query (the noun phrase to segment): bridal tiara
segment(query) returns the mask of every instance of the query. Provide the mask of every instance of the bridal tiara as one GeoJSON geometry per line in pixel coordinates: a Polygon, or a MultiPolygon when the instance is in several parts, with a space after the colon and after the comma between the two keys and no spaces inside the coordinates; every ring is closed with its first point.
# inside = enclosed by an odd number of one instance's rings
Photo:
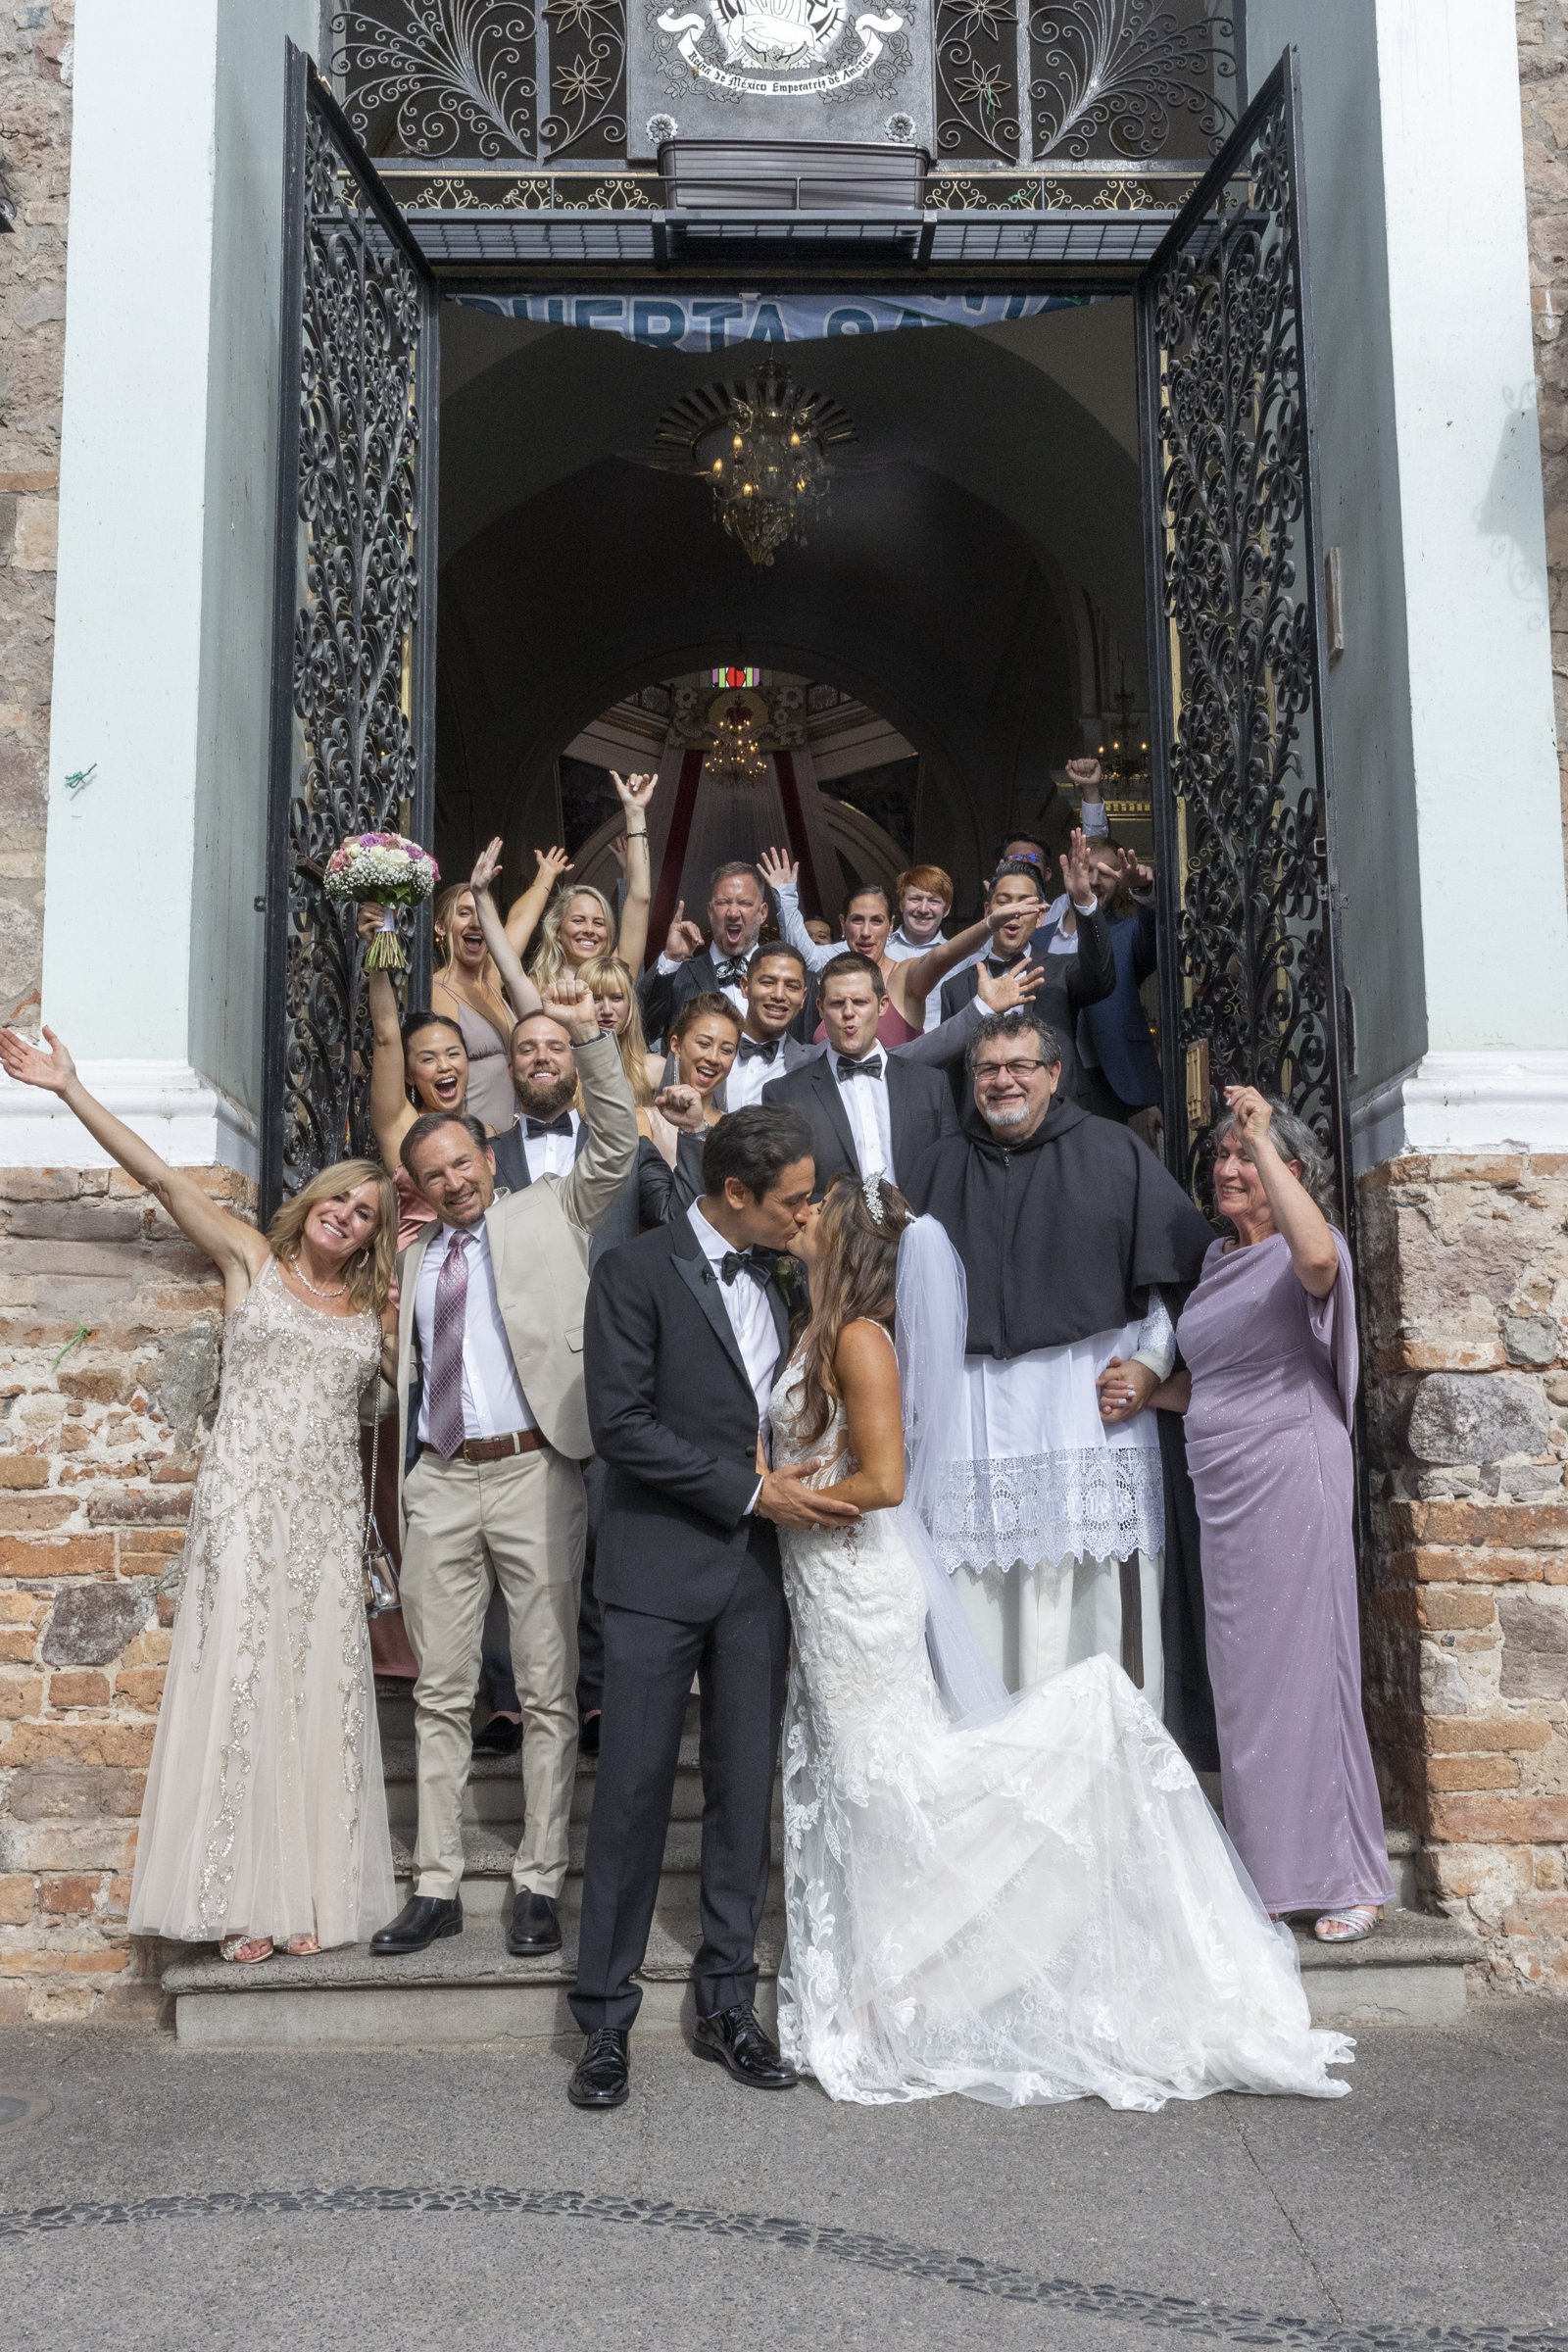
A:
{"type": "Polygon", "coordinates": [[[886,1222],[882,1194],[882,1180],[879,1173],[874,1172],[864,1178],[862,1184],[862,1196],[868,1212],[874,1223],[880,1227],[886,1222]]]}

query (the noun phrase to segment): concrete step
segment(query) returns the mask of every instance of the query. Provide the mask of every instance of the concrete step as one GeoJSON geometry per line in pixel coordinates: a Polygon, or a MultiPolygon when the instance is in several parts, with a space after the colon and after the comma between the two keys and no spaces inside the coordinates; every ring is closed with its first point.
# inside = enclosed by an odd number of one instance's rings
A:
{"type": "MultiPolygon", "coordinates": [[[[298,1960],[280,1958],[248,1970],[206,1956],[166,1970],[164,1987],[173,1998],[176,2035],[185,2046],[213,2048],[352,2044],[391,2047],[500,2040],[566,2044],[576,2035],[565,1998],[575,1966],[575,1916],[564,1913],[564,1951],[547,1959],[519,1962],[506,1953],[502,1918],[469,1910],[465,1932],[406,1960],[374,1960],[364,1945],[298,1960]]],[[[1400,1911],[1359,1946],[1321,1946],[1304,1931],[1296,1936],[1312,2015],[1319,2024],[1348,2029],[1371,2022],[1436,2026],[1455,2019],[1464,2006],[1466,1966],[1480,1955],[1469,1933],[1447,1921],[1400,1911]]],[[[689,1971],[699,1936],[695,1915],[673,1907],[656,1922],[640,1978],[645,1989],[638,2034],[689,2034],[693,2012],[689,1971]]],[[[784,1923],[771,1907],[759,1939],[760,2010],[772,2023],[784,1923]]]]}
{"type": "Polygon", "coordinates": [[[1467,1968],[1482,1961],[1482,1948],[1471,1931],[1448,1919],[1408,1909],[1390,1910],[1371,1937],[1355,1944],[1321,1944],[1308,1927],[1293,1929],[1313,2021],[1352,2031],[1359,2024],[1396,2022],[1426,2027],[1451,2023],[1465,2009],[1467,1968]]]}
{"type": "MultiPolygon", "coordinates": [[[[211,1957],[178,1964],[165,1972],[164,1988],[173,1996],[176,2037],[190,2048],[366,2045],[383,2048],[495,2041],[567,2045],[577,2037],[565,1998],[575,1968],[575,1932],[568,1924],[562,1954],[524,1962],[508,1955],[500,1919],[487,1919],[411,1958],[377,1961],[363,1944],[304,1959],[279,1958],[246,1969],[211,1957]]],[[[669,2035],[690,2031],[694,2010],[689,1977],[697,1936],[656,1924],[640,1978],[645,1992],[637,2032],[669,2035]]],[[[758,2009],[769,2025],[776,2014],[777,1936],[767,1923],[758,1950],[763,1972],[758,2009]]]]}
{"type": "MultiPolygon", "coordinates": [[[[524,1794],[519,1756],[498,1757],[479,1755],[472,1759],[464,1798],[464,1825],[509,1831],[514,1845],[520,1836],[524,1813],[524,1794]]],[[[417,1805],[416,1746],[413,1739],[383,1740],[382,1758],[390,1826],[412,1838],[416,1824],[417,1805]]],[[[681,1741],[671,1806],[672,1820],[699,1823],[704,1809],[697,1733],[690,1730],[681,1741]]],[[[598,1759],[578,1756],[571,1816],[574,1823],[586,1823],[591,1810],[598,1759]]],[[[774,1818],[780,1818],[780,1796],[775,1783],[774,1818]]]]}
{"type": "MultiPolygon", "coordinates": [[[[466,1916],[483,1920],[502,1918],[510,1909],[512,1873],[517,1838],[487,1824],[464,1824],[465,1870],[463,1896],[466,1916]]],[[[697,1914],[701,1823],[673,1820],[667,1830],[655,1917],[667,1922],[695,1920],[697,1914]]],[[[564,1922],[579,1916],[587,1825],[573,1822],[570,1833],[567,1878],[560,1902],[564,1922]]],[[[394,1831],[391,1840],[400,1902],[413,1891],[413,1838],[394,1831]]],[[[781,1833],[775,1826],[769,1898],[782,1919],[781,1833]]]]}

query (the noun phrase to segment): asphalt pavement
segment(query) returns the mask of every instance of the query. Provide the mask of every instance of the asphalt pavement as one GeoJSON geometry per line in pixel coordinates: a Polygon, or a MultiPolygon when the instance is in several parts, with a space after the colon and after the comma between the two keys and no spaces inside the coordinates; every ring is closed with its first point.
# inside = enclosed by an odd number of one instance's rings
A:
{"type": "Polygon", "coordinates": [[[0,2342],[19,2348],[352,2347],[496,2346],[526,2352],[792,2352],[859,2345],[894,2352],[1059,2346],[1121,2352],[1185,2335],[1217,2343],[1506,2352],[1568,2344],[1568,2004],[1519,1999],[1477,2004],[1450,2030],[1365,2029],[1348,2098],[1332,2103],[1221,2097],[1149,2116],[1111,2113],[1095,2102],[1007,2113],[955,2098],[881,2110],[834,2106],[811,2085],[778,2096],[744,2090],[674,2044],[633,2041],[634,2100],[616,2115],[579,2116],[563,2097],[569,2056],[490,2045],[436,2051],[190,2052],[152,2030],[0,2029],[0,2342]]]}

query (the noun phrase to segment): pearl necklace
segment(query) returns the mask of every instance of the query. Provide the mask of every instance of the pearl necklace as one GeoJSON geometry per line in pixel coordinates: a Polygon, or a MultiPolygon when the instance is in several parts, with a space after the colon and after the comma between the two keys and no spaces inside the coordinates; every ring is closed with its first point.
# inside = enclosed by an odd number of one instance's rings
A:
{"type": "Polygon", "coordinates": [[[336,1290],[318,1288],[305,1275],[298,1258],[290,1262],[289,1270],[300,1284],[316,1298],[325,1300],[340,1298],[346,1295],[347,1284],[340,1285],[336,1290]]]}

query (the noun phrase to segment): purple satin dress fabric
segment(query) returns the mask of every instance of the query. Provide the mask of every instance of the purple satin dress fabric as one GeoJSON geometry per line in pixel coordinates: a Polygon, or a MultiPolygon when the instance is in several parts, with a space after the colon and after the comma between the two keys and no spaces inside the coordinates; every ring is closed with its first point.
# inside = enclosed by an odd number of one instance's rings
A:
{"type": "Polygon", "coordinates": [[[1215,1243],[1178,1325],[1179,1345],[1194,1379],[1186,1445],[1200,1521],[1205,1622],[1220,1752],[1225,1824],[1266,1907],[1276,1914],[1393,1900],[1381,1808],[1361,1705],[1350,1423],[1358,1372],[1352,1278],[1345,1241],[1335,1235],[1343,1271],[1328,1299],[1314,1300],[1296,1278],[1286,1242],[1280,1236],[1230,1252],[1215,1243]]]}

